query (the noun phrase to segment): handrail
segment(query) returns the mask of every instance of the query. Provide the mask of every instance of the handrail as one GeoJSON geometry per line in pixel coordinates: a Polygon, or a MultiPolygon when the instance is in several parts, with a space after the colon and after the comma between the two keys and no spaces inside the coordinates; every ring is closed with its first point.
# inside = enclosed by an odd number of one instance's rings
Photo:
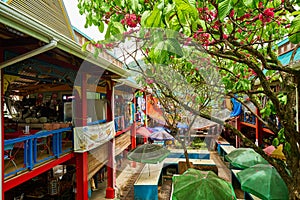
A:
{"type": "MultiPolygon", "coordinates": [[[[23,158],[24,166],[15,170],[15,171],[8,173],[5,174],[5,177],[15,174],[20,171],[28,169],[31,170],[38,164],[40,163],[56,157],[57,158],[61,156],[64,153],[72,150],[72,148],[67,149],[63,150],[62,145],[63,142],[62,137],[62,133],[66,132],[67,131],[72,131],[72,127],[69,127],[65,128],[47,131],[43,130],[31,135],[21,137],[12,139],[4,140],[4,145],[8,145],[12,144],[21,143],[23,142],[24,154],[23,158]],[[46,137],[51,137],[52,139],[52,148],[51,155],[49,151],[49,156],[46,157],[42,159],[38,160],[38,139],[44,138],[46,137]]],[[[48,145],[49,149],[46,149],[50,151],[50,147],[48,145]]]]}

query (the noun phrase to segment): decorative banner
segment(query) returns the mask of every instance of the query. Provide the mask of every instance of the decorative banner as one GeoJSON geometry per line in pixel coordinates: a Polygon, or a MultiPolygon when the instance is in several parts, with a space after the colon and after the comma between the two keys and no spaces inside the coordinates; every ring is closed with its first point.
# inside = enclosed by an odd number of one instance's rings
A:
{"type": "Polygon", "coordinates": [[[77,152],[85,152],[97,147],[101,145],[115,137],[115,129],[114,122],[113,121],[103,124],[99,124],[86,126],[82,127],[75,127],[74,130],[74,151],[77,152]]]}

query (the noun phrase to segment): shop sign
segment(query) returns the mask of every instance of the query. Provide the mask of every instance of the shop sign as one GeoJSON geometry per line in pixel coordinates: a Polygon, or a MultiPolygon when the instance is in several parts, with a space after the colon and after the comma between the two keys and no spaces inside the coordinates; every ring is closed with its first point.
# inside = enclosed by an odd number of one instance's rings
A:
{"type": "Polygon", "coordinates": [[[115,137],[115,131],[114,122],[112,121],[104,124],[99,124],[86,126],[82,127],[75,127],[74,130],[74,151],[77,152],[83,152],[88,151],[97,147],[101,145],[115,137]]]}

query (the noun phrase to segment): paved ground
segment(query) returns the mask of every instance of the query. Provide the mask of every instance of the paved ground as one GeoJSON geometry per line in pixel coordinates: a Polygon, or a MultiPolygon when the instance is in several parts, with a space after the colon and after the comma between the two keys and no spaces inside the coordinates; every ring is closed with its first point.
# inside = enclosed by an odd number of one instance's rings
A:
{"type": "MultiPolygon", "coordinates": [[[[115,199],[126,200],[134,200],[134,191],[133,187],[134,183],[138,177],[139,174],[144,166],[144,164],[136,163],[136,167],[134,168],[131,166],[131,162],[127,160],[124,160],[122,166],[117,171],[117,181],[116,181],[119,191],[116,191],[117,195],[115,199]]],[[[231,174],[227,163],[224,163],[216,151],[211,151],[210,154],[211,157],[215,162],[218,168],[218,175],[225,180],[231,182],[231,174]]],[[[159,187],[159,200],[169,200],[171,192],[171,180],[165,180],[163,185],[159,187]]],[[[105,196],[106,182],[102,183],[99,183],[99,190],[92,192],[91,200],[102,200],[106,199],[105,196]]],[[[237,198],[242,200],[243,194],[240,190],[236,190],[237,198]]]]}

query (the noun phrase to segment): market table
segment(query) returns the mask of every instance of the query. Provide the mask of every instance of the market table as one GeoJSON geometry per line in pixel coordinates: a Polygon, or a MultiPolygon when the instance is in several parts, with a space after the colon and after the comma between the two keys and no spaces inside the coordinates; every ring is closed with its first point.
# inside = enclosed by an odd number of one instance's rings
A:
{"type": "MultiPolygon", "coordinates": [[[[210,159],[210,154],[208,150],[202,150],[192,149],[188,149],[187,151],[190,159],[210,159]]],[[[168,149],[170,150],[170,154],[169,154],[168,158],[185,158],[184,154],[184,150],[182,149],[168,149]]]]}
{"type": "MultiPolygon", "coordinates": [[[[193,163],[194,167],[195,165],[208,166],[214,166],[216,165],[214,161],[210,159],[189,159],[189,161],[193,163]]],[[[184,158],[167,158],[163,161],[164,165],[171,164],[178,164],[180,162],[184,162],[187,160],[184,158]]]]}
{"type": "MultiPolygon", "coordinates": [[[[241,171],[242,170],[231,169],[231,182],[233,187],[235,188],[236,184],[240,190],[240,187],[241,189],[240,183],[237,177],[237,173],[241,171]]],[[[261,200],[261,199],[250,193],[243,191],[244,193],[244,199],[257,200],[261,200]]]]}
{"type": "Polygon", "coordinates": [[[145,165],[137,179],[135,183],[134,184],[134,199],[137,200],[158,200],[158,189],[159,181],[161,176],[161,172],[163,167],[163,161],[162,163],[154,164],[145,164],[145,165]],[[149,169],[150,171],[150,176],[149,173],[149,169]]]}
{"type": "MultiPolygon", "coordinates": [[[[180,173],[179,166],[180,161],[182,163],[186,163],[186,159],[184,158],[167,158],[163,161],[164,165],[164,169],[163,180],[164,182],[164,179],[169,179],[171,178],[173,174],[170,174],[170,168],[171,170],[176,168],[176,172],[177,174],[180,173]]],[[[192,163],[193,167],[200,170],[205,170],[203,171],[209,170],[213,171],[217,174],[218,173],[218,169],[215,162],[213,160],[209,159],[189,159],[189,162],[192,163]]],[[[174,169],[173,171],[175,171],[174,169]]]]}
{"type": "Polygon", "coordinates": [[[226,155],[230,153],[231,152],[236,149],[235,147],[230,145],[231,146],[224,146],[222,145],[220,149],[221,149],[221,156],[223,157],[224,161],[226,161],[225,156],[226,155]]]}
{"type": "Polygon", "coordinates": [[[220,156],[221,154],[221,146],[228,146],[231,144],[222,137],[220,135],[217,140],[216,138],[217,151],[220,156]]]}

